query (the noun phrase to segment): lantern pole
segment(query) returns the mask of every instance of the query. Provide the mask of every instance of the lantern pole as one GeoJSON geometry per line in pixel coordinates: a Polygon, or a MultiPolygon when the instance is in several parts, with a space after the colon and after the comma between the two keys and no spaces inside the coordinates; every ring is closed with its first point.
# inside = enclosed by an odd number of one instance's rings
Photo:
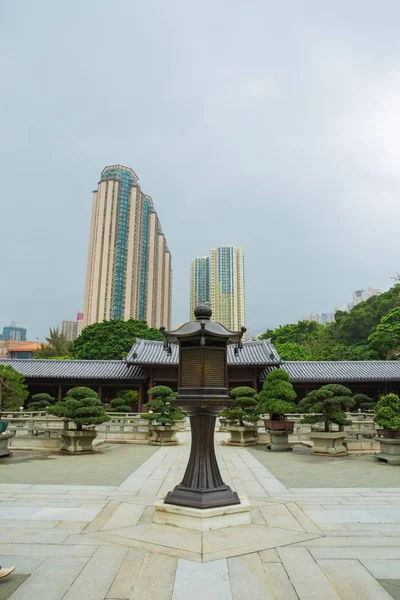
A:
{"type": "Polygon", "coordinates": [[[163,503],[199,509],[207,509],[241,504],[238,495],[222,480],[215,452],[214,439],[216,419],[223,408],[233,403],[228,394],[227,369],[227,345],[235,343],[235,350],[240,351],[244,328],[239,332],[228,331],[223,325],[210,320],[212,312],[208,306],[200,306],[195,309],[196,321],[188,323],[173,331],[167,332],[163,329],[166,352],[170,351],[170,343],[178,343],[180,348],[179,359],[179,373],[178,396],[174,403],[183,409],[189,417],[191,426],[191,447],[190,456],[182,482],[167,494],[163,503]]]}

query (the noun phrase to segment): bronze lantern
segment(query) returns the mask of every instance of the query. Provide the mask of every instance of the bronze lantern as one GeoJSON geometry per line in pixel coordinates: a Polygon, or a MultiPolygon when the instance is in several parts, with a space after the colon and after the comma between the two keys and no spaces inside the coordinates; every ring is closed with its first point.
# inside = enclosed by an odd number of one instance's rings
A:
{"type": "Polygon", "coordinates": [[[180,351],[179,356],[178,395],[175,403],[183,409],[190,418],[191,428],[191,452],[183,480],[165,498],[165,503],[202,509],[240,504],[239,496],[222,480],[215,453],[214,436],[216,418],[222,409],[233,403],[228,394],[227,365],[227,346],[234,343],[236,354],[242,349],[242,336],[247,329],[243,328],[238,332],[230,331],[221,324],[211,321],[212,312],[209,306],[198,306],[194,312],[196,320],[185,324],[172,332],[161,328],[165,338],[164,347],[167,352],[171,352],[170,343],[178,343],[180,351]]]}

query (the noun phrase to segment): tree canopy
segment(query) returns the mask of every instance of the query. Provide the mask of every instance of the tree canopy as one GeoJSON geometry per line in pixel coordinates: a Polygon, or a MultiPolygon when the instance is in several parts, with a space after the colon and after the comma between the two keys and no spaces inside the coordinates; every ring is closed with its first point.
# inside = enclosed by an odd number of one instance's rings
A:
{"type": "Polygon", "coordinates": [[[16,411],[23,405],[29,394],[29,393],[23,376],[10,365],[0,365],[0,375],[1,397],[0,409],[12,411],[16,411]]]}
{"type": "Polygon", "coordinates": [[[116,320],[104,321],[100,323],[95,323],[85,327],[80,336],[72,343],[71,350],[72,357],[78,359],[97,360],[119,360],[124,358],[128,353],[137,338],[156,340],[164,340],[161,332],[157,329],[148,327],[145,321],[131,319],[126,321],[120,320],[116,320]]]}
{"type": "Polygon", "coordinates": [[[326,360],[347,360],[351,361],[385,359],[391,359],[398,360],[400,356],[400,283],[396,284],[386,292],[372,297],[354,306],[349,312],[337,311],[335,315],[335,322],[324,326],[314,322],[304,321],[281,326],[274,330],[268,329],[259,339],[271,339],[277,350],[283,360],[326,360]]]}

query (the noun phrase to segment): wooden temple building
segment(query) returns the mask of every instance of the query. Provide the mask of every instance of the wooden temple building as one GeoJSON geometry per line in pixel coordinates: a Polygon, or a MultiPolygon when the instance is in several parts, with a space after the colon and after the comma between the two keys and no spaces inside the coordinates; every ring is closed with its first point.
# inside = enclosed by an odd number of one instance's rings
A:
{"type": "MultiPolygon", "coordinates": [[[[172,355],[167,354],[163,348],[163,342],[137,339],[126,358],[122,360],[53,360],[31,359],[0,359],[0,364],[12,366],[24,376],[31,395],[40,392],[47,392],[60,400],[71,387],[84,385],[92,388],[98,392],[100,398],[106,402],[118,396],[118,391],[130,389],[138,390],[139,394],[137,412],[141,412],[147,399],[147,392],[153,385],[164,384],[176,389],[178,376],[178,346],[172,346],[172,355]]],[[[400,361],[282,361],[272,343],[266,340],[244,342],[243,349],[238,356],[234,355],[233,348],[228,348],[228,376],[230,386],[247,385],[260,390],[267,373],[276,368],[281,368],[287,372],[299,398],[326,383],[341,383],[351,388],[353,392],[363,392],[374,398],[383,393],[400,393],[400,361]]]]}

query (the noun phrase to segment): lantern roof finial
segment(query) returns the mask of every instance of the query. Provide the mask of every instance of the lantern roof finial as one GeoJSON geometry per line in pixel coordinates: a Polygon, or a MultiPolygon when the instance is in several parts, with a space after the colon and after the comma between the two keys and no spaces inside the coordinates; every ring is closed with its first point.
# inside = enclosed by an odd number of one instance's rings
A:
{"type": "Polygon", "coordinates": [[[211,307],[207,304],[202,304],[197,306],[194,310],[194,315],[196,318],[196,320],[211,320],[212,312],[211,307]]]}

